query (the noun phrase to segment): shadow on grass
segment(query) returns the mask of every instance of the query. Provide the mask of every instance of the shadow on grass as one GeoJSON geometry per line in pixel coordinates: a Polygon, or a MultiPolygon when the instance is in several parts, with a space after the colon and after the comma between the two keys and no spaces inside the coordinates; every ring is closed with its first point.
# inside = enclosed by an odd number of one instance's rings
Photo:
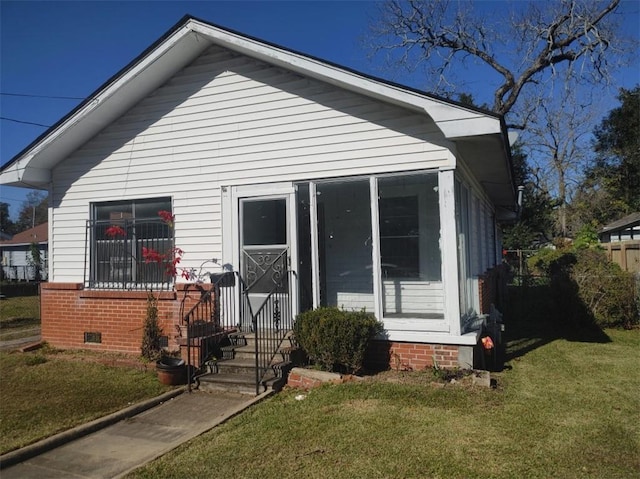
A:
{"type": "Polygon", "coordinates": [[[505,334],[507,343],[505,357],[506,363],[542,346],[559,339],[570,341],[597,343],[606,343],[611,341],[608,335],[596,325],[592,315],[579,298],[576,291],[570,287],[558,288],[558,284],[530,283],[525,280],[523,286],[510,286],[505,316],[505,334]]]}

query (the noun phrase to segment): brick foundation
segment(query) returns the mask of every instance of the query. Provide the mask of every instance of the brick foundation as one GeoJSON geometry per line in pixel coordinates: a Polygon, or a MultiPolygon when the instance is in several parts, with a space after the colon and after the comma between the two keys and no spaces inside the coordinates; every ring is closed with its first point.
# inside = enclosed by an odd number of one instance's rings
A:
{"type": "MultiPolygon", "coordinates": [[[[41,298],[42,338],[52,346],[63,349],[89,349],[138,354],[140,350],[142,330],[147,304],[147,293],[143,291],[104,291],[84,290],[81,283],[41,283],[41,298]],[[85,333],[100,333],[101,343],[85,342],[85,333]]],[[[434,361],[439,367],[448,368],[458,367],[459,346],[451,345],[381,341],[373,341],[367,351],[365,363],[369,368],[383,369],[420,370],[434,366],[434,361]]],[[[178,329],[181,317],[200,299],[200,292],[192,285],[179,284],[176,291],[157,293],[160,325],[169,342],[169,350],[174,351],[180,349],[178,329]]],[[[192,351],[192,355],[197,356],[200,350],[196,347],[192,351]]],[[[186,349],[184,342],[181,349],[186,349]]]]}
{"type": "Polygon", "coordinates": [[[367,350],[365,363],[370,367],[377,369],[412,370],[421,370],[436,365],[443,368],[453,368],[458,367],[459,346],[453,345],[383,341],[373,341],[367,350]]]}
{"type": "MultiPolygon", "coordinates": [[[[42,339],[54,347],[64,349],[90,349],[128,353],[140,353],[142,329],[147,307],[147,293],[143,291],[126,291],[84,290],[83,285],[78,283],[41,283],[41,309],[42,339]],[[90,333],[100,333],[101,343],[85,342],[85,332],[90,333]]],[[[159,321],[164,335],[168,337],[170,351],[178,350],[177,335],[177,327],[180,323],[181,305],[184,299],[184,312],[188,311],[200,299],[200,293],[191,285],[179,284],[176,291],[167,291],[154,294],[158,299],[159,321]]]]}

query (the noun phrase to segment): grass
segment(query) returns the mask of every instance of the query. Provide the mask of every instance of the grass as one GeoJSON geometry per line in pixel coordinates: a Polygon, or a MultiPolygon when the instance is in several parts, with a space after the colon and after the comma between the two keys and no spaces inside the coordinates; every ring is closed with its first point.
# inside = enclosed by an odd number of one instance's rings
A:
{"type": "Polygon", "coordinates": [[[155,372],[146,371],[141,368],[108,366],[98,361],[109,359],[114,363],[120,359],[111,355],[91,353],[69,353],[45,349],[29,353],[0,353],[0,398],[2,406],[0,410],[0,453],[4,453],[70,428],[116,411],[136,402],[159,395],[168,389],[158,382],[155,372]]]}
{"type": "Polygon", "coordinates": [[[34,334],[34,329],[40,327],[39,297],[37,296],[25,296],[11,297],[0,300],[0,340],[9,340],[29,336],[34,334]]]}
{"type": "Polygon", "coordinates": [[[427,478],[625,478],[640,476],[640,355],[640,330],[573,331],[565,335],[537,294],[545,291],[529,291],[522,311],[508,324],[509,342],[507,352],[508,368],[495,374],[497,389],[481,389],[457,384],[435,387],[431,371],[412,373],[391,372],[361,382],[327,386],[311,392],[302,400],[296,400],[299,391],[284,391],[230,421],[127,476],[131,478],[180,478],[188,470],[189,477],[352,478],[422,477],[427,478]]]}

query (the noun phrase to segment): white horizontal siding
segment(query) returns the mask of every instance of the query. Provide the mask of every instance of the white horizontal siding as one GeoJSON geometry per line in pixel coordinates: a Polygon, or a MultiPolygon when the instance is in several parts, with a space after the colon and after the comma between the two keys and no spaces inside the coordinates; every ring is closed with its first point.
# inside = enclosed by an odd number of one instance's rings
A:
{"type": "Polygon", "coordinates": [[[388,314],[403,313],[401,314],[422,313],[444,314],[444,292],[442,282],[429,282],[413,280],[383,280],[383,290],[384,312],[388,314]]]}
{"type": "Polygon", "coordinates": [[[84,266],[85,225],[90,213],[90,203],[139,198],[171,196],[176,217],[176,244],[185,251],[184,267],[198,267],[203,261],[221,257],[221,224],[220,186],[310,179],[433,168],[449,164],[448,153],[434,124],[426,117],[231,53],[217,47],[213,47],[74,153],[54,170],[52,231],[54,281],[82,281],[84,266]]]}

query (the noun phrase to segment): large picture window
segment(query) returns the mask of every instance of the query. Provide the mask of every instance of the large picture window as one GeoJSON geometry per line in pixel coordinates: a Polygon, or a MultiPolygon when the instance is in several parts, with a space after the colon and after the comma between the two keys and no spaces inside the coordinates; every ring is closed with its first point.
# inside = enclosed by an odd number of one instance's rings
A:
{"type": "Polygon", "coordinates": [[[171,284],[173,278],[168,275],[165,267],[162,263],[154,261],[144,261],[143,250],[151,250],[169,258],[174,246],[173,228],[158,215],[160,211],[172,212],[171,198],[156,198],[124,201],[97,203],[92,204],[92,218],[88,223],[87,239],[89,267],[85,274],[88,287],[110,289],[143,289],[151,287],[159,288],[171,284]]]}
{"type": "Polygon", "coordinates": [[[380,256],[383,318],[408,318],[441,319],[443,315],[443,294],[441,278],[441,265],[438,175],[431,173],[391,176],[378,178],[378,204],[380,256]]]}

